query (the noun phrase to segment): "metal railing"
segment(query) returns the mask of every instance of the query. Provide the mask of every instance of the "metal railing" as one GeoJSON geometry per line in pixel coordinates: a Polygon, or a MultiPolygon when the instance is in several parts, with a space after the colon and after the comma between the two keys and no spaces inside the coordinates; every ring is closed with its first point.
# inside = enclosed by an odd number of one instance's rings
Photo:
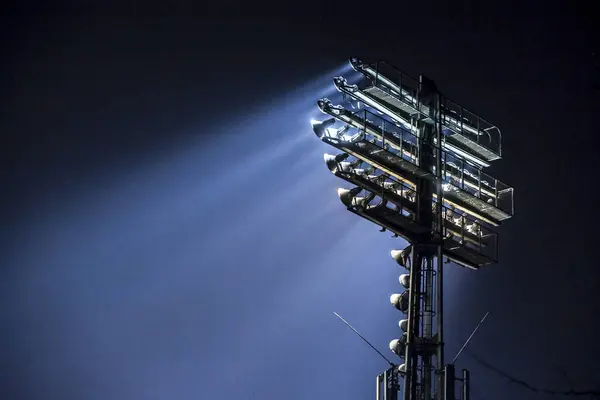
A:
{"type": "MultiPolygon", "coordinates": [[[[450,207],[442,205],[443,236],[444,240],[451,239],[457,247],[461,247],[464,249],[484,256],[491,261],[496,261],[498,256],[497,237],[497,233],[485,225],[481,224],[475,219],[459,213],[450,207]]],[[[437,216],[436,204],[434,201],[434,216],[437,216]]],[[[434,218],[434,227],[437,231],[437,218],[434,218]]]]}
{"type": "Polygon", "coordinates": [[[498,128],[479,116],[460,105],[445,97],[441,96],[441,113],[443,126],[455,134],[461,135],[498,156],[501,156],[501,143],[502,139],[501,132],[498,128]]]}
{"type": "Polygon", "coordinates": [[[449,152],[442,151],[442,179],[444,183],[450,185],[454,188],[462,190],[511,215],[514,213],[514,201],[513,196],[514,192],[513,188],[495,178],[479,169],[472,166],[463,159],[449,152]]]}
{"type": "Polygon", "coordinates": [[[364,109],[352,112],[353,116],[358,120],[362,121],[362,131],[368,136],[374,138],[376,143],[386,150],[390,151],[399,157],[418,166],[419,154],[419,139],[415,133],[408,127],[402,127],[368,110],[364,109]]]}
{"type": "MultiPolygon", "coordinates": [[[[440,96],[442,123],[448,133],[461,135],[468,140],[484,148],[497,156],[501,156],[501,142],[502,138],[500,130],[494,125],[457,103],[443,96],[440,96]]],[[[371,80],[373,85],[399,100],[425,116],[435,119],[428,107],[419,102],[419,80],[414,78],[395,67],[382,61],[368,65],[372,73],[371,80]]]]}

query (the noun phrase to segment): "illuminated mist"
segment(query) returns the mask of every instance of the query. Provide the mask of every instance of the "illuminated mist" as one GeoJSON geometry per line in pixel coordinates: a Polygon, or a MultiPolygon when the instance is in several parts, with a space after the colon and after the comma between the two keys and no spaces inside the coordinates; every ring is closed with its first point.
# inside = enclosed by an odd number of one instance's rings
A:
{"type": "Polygon", "coordinates": [[[277,399],[372,398],[375,377],[386,364],[332,314],[337,310],[384,352],[397,330],[398,313],[389,305],[389,295],[397,290],[398,269],[388,253],[393,248],[401,248],[406,244],[346,211],[336,196],[336,188],[348,185],[327,172],[322,153],[333,151],[313,136],[308,120],[322,117],[315,104],[319,96],[334,96],[331,72],[286,97],[273,100],[254,115],[231,119],[211,132],[210,142],[189,132],[179,136],[178,150],[170,149],[145,156],[145,163],[119,172],[112,181],[94,182],[58,195],[51,206],[37,204],[15,231],[16,249],[10,262],[15,268],[4,270],[3,301],[10,306],[4,338],[10,350],[5,356],[7,379],[15,392],[28,393],[30,398],[94,399],[277,399]]]}

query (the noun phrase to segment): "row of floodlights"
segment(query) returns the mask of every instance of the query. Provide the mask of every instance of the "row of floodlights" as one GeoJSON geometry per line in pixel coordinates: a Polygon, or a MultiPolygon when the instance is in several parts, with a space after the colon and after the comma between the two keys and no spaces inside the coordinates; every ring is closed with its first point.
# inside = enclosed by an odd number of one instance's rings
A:
{"type": "MultiPolygon", "coordinates": [[[[376,168],[370,165],[366,168],[358,168],[363,161],[360,159],[350,162],[345,161],[349,156],[348,152],[334,155],[324,153],[324,159],[328,169],[335,174],[337,171],[356,174],[354,175],[365,177],[371,181],[379,177],[371,174],[375,173],[376,168]]],[[[370,196],[360,197],[358,195],[364,188],[357,186],[351,189],[338,188],[337,193],[342,203],[347,207],[355,205],[366,207],[369,201],[375,196],[372,192],[370,196]]],[[[455,215],[451,208],[445,214],[445,218],[449,220],[454,224],[458,226],[464,226],[465,232],[478,236],[482,233],[480,224],[474,222],[468,223],[461,214],[457,213],[455,215]]],[[[384,190],[390,190],[414,203],[416,194],[414,190],[408,188],[398,187],[401,183],[389,180],[378,183],[384,190]]],[[[450,190],[442,185],[444,191],[450,190]]]]}
{"type": "MultiPolygon", "coordinates": [[[[392,258],[402,267],[406,268],[409,272],[405,274],[401,274],[399,278],[399,283],[406,289],[402,294],[395,293],[390,296],[390,302],[395,308],[405,314],[408,314],[409,308],[410,287],[410,254],[412,250],[412,245],[410,245],[402,250],[392,250],[391,253],[392,258]]],[[[408,338],[408,319],[404,318],[399,321],[399,326],[403,333],[400,338],[392,340],[389,344],[389,348],[393,353],[402,358],[405,358],[407,340],[408,338]]],[[[398,366],[398,372],[402,374],[406,374],[406,365],[404,363],[398,366]]]]}

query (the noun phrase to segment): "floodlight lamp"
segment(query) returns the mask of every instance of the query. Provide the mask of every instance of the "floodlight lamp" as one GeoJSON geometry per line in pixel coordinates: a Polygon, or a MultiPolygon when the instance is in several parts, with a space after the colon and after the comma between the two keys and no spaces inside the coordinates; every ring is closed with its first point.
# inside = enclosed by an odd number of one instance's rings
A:
{"type": "Polygon", "coordinates": [[[459,189],[451,183],[443,183],[442,185],[442,189],[444,192],[451,191],[455,191],[459,189]]]}
{"type": "Polygon", "coordinates": [[[408,312],[409,300],[409,292],[408,290],[400,294],[392,294],[390,297],[390,301],[393,306],[400,311],[404,313],[408,312]]]}
{"type": "Polygon", "coordinates": [[[383,182],[383,187],[386,189],[393,189],[399,184],[396,182],[390,181],[387,181],[383,182]]]}
{"type": "Polygon", "coordinates": [[[337,87],[341,85],[343,85],[347,83],[347,81],[344,77],[340,76],[333,78],[334,85],[337,87]]]}
{"type": "Polygon", "coordinates": [[[336,155],[332,155],[327,153],[324,153],[324,158],[326,162],[332,160],[336,162],[341,162],[345,160],[349,157],[349,154],[347,153],[341,153],[336,155]]]}
{"type": "Polygon", "coordinates": [[[350,190],[342,188],[338,188],[337,192],[339,197],[342,202],[346,207],[350,207],[352,204],[352,200],[359,194],[362,189],[361,187],[356,187],[350,190]]]}
{"type": "Polygon", "coordinates": [[[479,235],[482,233],[480,225],[476,222],[471,223],[473,224],[466,225],[466,230],[470,233],[475,235],[479,235]]]}
{"type": "Polygon", "coordinates": [[[409,257],[412,250],[412,245],[408,245],[405,249],[401,250],[391,250],[391,255],[397,263],[401,266],[405,268],[410,269],[410,267],[408,264],[409,257]]]}
{"type": "Polygon", "coordinates": [[[362,68],[364,64],[363,63],[360,59],[356,57],[352,57],[349,61],[350,61],[350,64],[355,71],[360,72],[361,72],[362,68]]]}
{"type": "Polygon", "coordinates": [[[341,77],[336,77],[333,79],[336,89],[341,92],[348,91],[353,92],[358,89],[358,85],[349,85],[346,79],[345,78],[340,76],[341,77]]]}
{"type": "Polygon", "coordinates": [[[413,190],[405,190],[404,196],[410,201],[413,202],[417,201],[416,200],[416,192],[413,190]]]}
{"type": "Polygon", "coordinates": [[[401,321],[400,319],[398,326],[399,324],[400,329],[404,331],[405,333],[408,329],[408,319],[402,319],[401,321]]]}
{"type": "Polygon", "coordinates": [[[406,340],[400,339],[394,339],[389,343],[389,347],[391,351],[400,357],[404,357],[406,349],[406,340]]]}
{"type": "Polygon", "coordinates": [[[328,114],[332,113],[336,115],[340,115],[343,111],[344,110],[343,106],[337,105],[333,105],[333,104],[328,98],[324,98],[317,101],[317,105],[320,110],[324,113],[328,114]]]}
{"type": "Polygon", "coordinates": [[[399,282],[404,288],[408,289],[410,284],[410,275],[408,274],[401,274],[399,278],[399,282]]]}
{"type": "Polygon", "coordinates": [[[331,106],[332,104],[330,100],[326,98],[325,98],[317,100],[317,104],[318,108],[323,112],[327,112],[325,110],[331,106]]]}
{"type": "Polygon", "coordinates": [[[358,175],[363,176],[370,180],[377,178],[378,177],[372,174],[376,171],[376,168],[370,165],[366,168],[354,168],[353,172],[358,175]]]}
{"type": "Polygon", "coordinates": [[[331,128],[335,123],[335,118],[331,118],[324,121],[311,120],[311,123],[313,130],[317,136],[321,139],[328,133],[327,129],[331,128]]]}
{"type": "Polygon", "coordinates": [[[340,162],[335,165],[333,171],[330,167],[330,165],[328,165],[328,169],[329,168],[331,172],[335,174],[338,170],[342,172],[351,172],[353,168],[354,164],[355,163],[345,162],[340,162]]]}
{"type": "Polygon", "coordinates": [[[342,153],[337,155],[333,155],[326,153],[324,155],[324,159],[328,169],[333,173],[335,173],[339,170],[345,171],[351,169],[352,163],[344,163],[343,161],[349,157],[349,153],[342,153]]]}
{"type": "Polygon", "coordinates": [[[399,365],[397,370],[400,375],[406,375],[406,364],[403,364],[399,365]]]}

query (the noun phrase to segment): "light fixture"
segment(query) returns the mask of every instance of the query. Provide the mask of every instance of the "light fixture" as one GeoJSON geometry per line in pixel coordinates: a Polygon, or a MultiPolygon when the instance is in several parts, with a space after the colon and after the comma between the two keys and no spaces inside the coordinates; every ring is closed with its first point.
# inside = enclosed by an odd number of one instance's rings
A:
{"type": "Polygon", "coordinates": [[[361,72],[361,68],[363,63],[360,59],[356,57],[352,57],[351,59],[350,57],[350,63],[353,69],[358,72],[361,72]]]}
{"type": "Polygon", "coordinates": [[[402,329],[405,333],[408,329],[408,319],[402,319],[401,321],[400,319],[398,326],[399,324],[400,329],[402,329]]]}
{"type": "Polygon", "coordinates": [[[311,120],[311,123],[313,130],[317,136],[321,139],[328,133],[327,129],[332,127],[335,123],[335,118],[331,118],[324,121],[311,120]]]}
{"type": "Polygon", "coordinates": [[[410,284],[410,275],[408,274],[402,274],[401,276],[400,274],[399,280],[400,284],[405,288],[408,289],[410,284]]]}
{"type": "Polygon", "coordinates": [[[409,305],[409,292],[408,290],[400,294],[392,294],[390,297],[390,301],[393,306],[400,311],[404,313],[407,313],[409,305]]]}
{"type": "Polygon", "coordinates": [[[390,350],[394,353],[400,357],[404,358],[406,349],[407,337],[407,333],[404,333],[400,339],[395,339],[391,341],[390,340],[389,346],[390,350]]]}
{"type": "Polygon", "coordinates": [[[405,268],[410,269],[410,267],[408,263],[410,258],[410,254],[412,250],[412,245],[408,245],[405,249],[401,250],[391,250],[390,254],[398,264],[399,265],[405,268]]]}
{"type": "Polygon", "coordinates": [[[386,189],[393,189],[398,186],[398,182],[392,181],[384,181],[383,183],[383,187],[386,189]]]}
{"type": "Polygon", "coordinates": [[[352,163],[342,162],[349,157],[349,153],[342,153],[337,155],[333,155],[326,153],[324,155],[324,159],[328,169],[335,174],[339,170],[344,171],[348,171],[352,168],[352,163]]]}
{"type": "Polygon", "coordinates": [[[361,187],[356,187],[352,189],[350,189],[338,188],[337,193],[342,203],[347,207],[349,207],[353,205],[353,201],[358,194],[363,190],[361,187]]]}
{"type": "Polygon", "coordinates": [[[406,375],[406,364],[402,364],[398,366],[398,373],[403,376],[406,375]]]}

